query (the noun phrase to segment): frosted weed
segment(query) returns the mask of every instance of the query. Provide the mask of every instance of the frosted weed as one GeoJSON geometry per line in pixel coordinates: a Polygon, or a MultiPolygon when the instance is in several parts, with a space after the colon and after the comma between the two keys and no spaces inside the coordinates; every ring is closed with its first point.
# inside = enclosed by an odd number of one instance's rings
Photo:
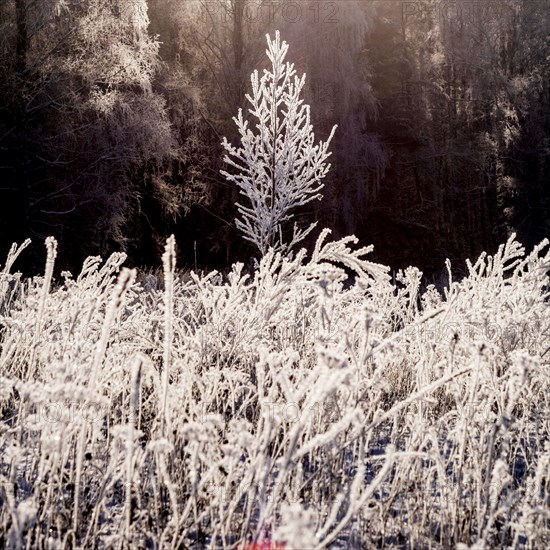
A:
{"type": "Polygon", "coordinates": [[[365,260],[368,249],[353,250],[353,238],[329,243],[324,231],[310,259],[300,252],[292,261],[269,251],[251,277],[237,264],[224,282],[214,273],[181,281],[174,275],[173,241],[166,246],[164,289],[135,283],[135,273],[121,268],[124,256],[114,255],[103,264],[96,257],[86,261],[80,276],[49,285],[48,278],[29,280],[2,271],[3,306],[1,319],[0,532],[4,544],[11,547],[195,547],[234,548],[270,540],[286,548],[373,547],[523,546],[538,549],[549,542],[549,403],[547,274],[548,246],[544,242],[528,256],[512,237],[493,257],[482,256],[459,283],[450,279],[444,297],[429,289],[419,295],[417,271],[402,273],[400,291],[395,293],[386,269],[365,260]],[[334,262],[355,270],[356,284],[344,290],[347,273],[334,262]]]}

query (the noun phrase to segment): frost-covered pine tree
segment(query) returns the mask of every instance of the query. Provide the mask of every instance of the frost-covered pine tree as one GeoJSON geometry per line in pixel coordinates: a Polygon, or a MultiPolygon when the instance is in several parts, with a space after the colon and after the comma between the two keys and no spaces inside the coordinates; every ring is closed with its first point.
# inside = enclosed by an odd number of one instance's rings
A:
{"type": "Polygon", "coordinates": [[[285,254],[312,231],[317,223],[312,223],[306,228],[299,228],[295,222],[290,242],[283,242],[283,228],[297,208],[321,197],[322,181],[331,166],[325,162],[330,153],[327,149],[337,127],[334,126],[326,142],[315,143],[315,138],[310,120],[310,110],[300,97],[306,76],[298,77],[293,64],[284,61],[289,47],[285,41],[281,42],[278,30],[273,41],[267,34],[267,54],[272,66],[270,70],[266,70],[260,79],[257,70],[251,75],[252,95],[245,95],[251,106],[248,111],[257,121],[254,130],[249,127],[249,121],[244,121],[242,108],[235,119],[241,138],[241,147],[235,148],[224,138],[223,145],[227,153],[224,158],[225,162],[237,169],[237,173],[220,172],[231,182],[237,183],[240,193],[248,199],[249,204],[236,204],[240,217],[236,219],[236,225],[245,238],[256,245],[263,256],[270,247],[285,254]]]}

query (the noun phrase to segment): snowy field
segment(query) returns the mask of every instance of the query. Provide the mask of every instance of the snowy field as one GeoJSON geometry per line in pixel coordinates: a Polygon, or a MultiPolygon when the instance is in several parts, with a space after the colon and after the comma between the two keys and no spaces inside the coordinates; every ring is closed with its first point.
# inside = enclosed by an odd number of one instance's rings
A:
{"type": "Polygon", "coordinates": [[[29,280],[11,272],[17,253],[14,248],[0,278],[0,546],[12,548],[280,548],[299,550],[321,548],[547,548],[550,543],[550,403],[548,275],[550,260],[547,242],[528,254],[512,237],[493,257],[482,255],[459,282],[450,275],[445,289],[421,286],[421,272],[411,267],[392,280],[386,267],[366,261],[367,249],[357,249],[352,238],[332,243],[324,231],[313,253],[285,261],[268,252],[255,272],[248,274],[237,264],[228,275],[179,273],[175,267],[175,242],[167,242],[163,277],[123,269],[124,255],[87,259],[80,274],[52,280],[57,243],[49,239],[45,276],[29,280]]]}

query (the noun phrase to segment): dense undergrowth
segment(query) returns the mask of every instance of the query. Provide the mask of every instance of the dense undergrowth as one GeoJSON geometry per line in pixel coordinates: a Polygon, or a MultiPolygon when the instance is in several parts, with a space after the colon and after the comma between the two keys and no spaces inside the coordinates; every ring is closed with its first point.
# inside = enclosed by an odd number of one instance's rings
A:
{"type": "Polygon", "coordinates": [[[240,548],[251,542],[273,541],[288,549],[349,548],[549,547],[550,543],[550,379],[549,250],[545,241],[528,256],[513,237],[492,257],[482,255],[461,281],[450,281],[442,294],[433,285],[421,291],[421,272],[409,267],[393,283],[385,267],[364,260],[369,249],[353,250],[353,238],[327,244],[324,231],[310,257],[303,251],[292,262],[268,252],[251,276],[236,264],[228,276],[218,274],[177,276],[173,240],[168,242],[164,259],[164,281],[121,268],[125,256],[116,253],[105,262],[89,257],[77,278],[64,273],[64,281],[52,281],[57,244],[49,239],[45,276],[29,280],[10,272],[19,250],[12,250],[0,279],[0,546],[19,548],[240,548]],[[344,284],[351,271],[355,284],[344,284]]]}

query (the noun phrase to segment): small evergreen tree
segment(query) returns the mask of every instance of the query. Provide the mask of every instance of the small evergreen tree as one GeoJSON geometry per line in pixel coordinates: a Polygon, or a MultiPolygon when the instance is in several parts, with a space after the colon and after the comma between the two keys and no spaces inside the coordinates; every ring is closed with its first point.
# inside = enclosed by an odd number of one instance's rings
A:
{"type": "Polygon", "coordinates": [[[254,244],[263,256],[270,247],[286,254],[312,231],[316,222],[303,229],[294,224],[291,242],[284,243],[282,231],[284,224],[290,220],[295,209],[321,197],[322,181],[331,166],[325,162],[330,153],[327,149],[337,127],[334,126],[327,141],[315,144],[315,138],[310,121],[310,110],[300,97],[305,81],[305,74],[299,79],[292,63],[285,62],[289,44],[280,41],[280,35],[278,30],[273,41],[267,36],[268,47],[267,54],[272,66],[271,71],[265,70],[260,80],[257,70],[251,75],[252,95],[245,95],[252,107],[248,110],[257,120],[255,133],[249,126],[249,122],[244,120],[241,108],[235,120],[241,137],[241,148],[235,148],[224,138],[223,145],[227,153],[223,160],[239,171],[234,174],[222,171],[227,180],[236,183],[241,192],[249,201],[251,205],[237,204],[240,219],[236,219],[236,225],[246,239],[254,244]]]}

